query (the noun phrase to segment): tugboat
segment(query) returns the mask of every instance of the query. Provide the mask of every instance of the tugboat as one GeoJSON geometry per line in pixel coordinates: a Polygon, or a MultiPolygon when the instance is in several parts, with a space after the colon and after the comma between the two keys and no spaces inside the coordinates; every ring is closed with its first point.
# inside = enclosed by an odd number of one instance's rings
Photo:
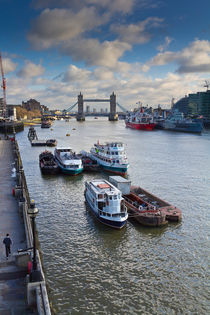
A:
{"type": "Polygon", "coordinates": [[[99,141],[98,143],[93,145],[95,146],[90,150],[89,157],[94,160],[105,170],[116,174],[125,175],[129,166],[128,162],[124,148],[124,146],[122,142],[108,142],[105,144],[99,144],[99,141]]]}
{"type": "Polygon", "coordinates": [[[39,163],[41,171],[44,174],[55,174],[59,173],[60,169],[56,161],[55,160],[54,156],[51,152],[46,150],[47,151],[42,152],[39,156],[39,163]]]}
{"type": "Polygon", "coordinates": [[[127,209],[124,202],[121,191],[116,188],[116,187],[106,180],[102,179],[95,179],[97,180],[90,181],[85,183],[85,197],[87,202],[90,207],[92,212],[99,221],[104,224],[117,229],[120,229],[124,227],[127,221],[128,217],[127,209]]]}
{"type": "Polygon", "coordinates": [[[126,127],[139,130],[144,130],[151,131],[155,128],[156,124],[153,119],[153,116],[145,111],[145,113],[143,107],[141,107],[141,108],[133,112],[130,112],[126,117],[125,121],[126,127]]]}
{"type": "Polygon", "coordinates": [[[55,158],[60,168],[63,173],[71,175],[75,175],[80,174],[83,170],[82,160],[79,158],[77,156],[73,151],[71,148],[55,148],[55,158]]]}

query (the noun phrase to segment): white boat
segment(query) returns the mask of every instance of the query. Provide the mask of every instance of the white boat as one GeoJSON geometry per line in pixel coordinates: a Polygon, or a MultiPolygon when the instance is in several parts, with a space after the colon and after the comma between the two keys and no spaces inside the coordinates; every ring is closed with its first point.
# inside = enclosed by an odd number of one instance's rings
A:
{"type": "Polygon", "coordinates": [[[89,156],[94,160],[105,170],[114,173],[122,175],[126,174],[129,166],[124,147],[123,143],[119,142],[108,142],[104,144],[99,144],[99,141],[96,145],[95,143],[93,148],[91,148],[89,156]]]}
{"type": "Polygon", "coordinates": [[[100,222],[111,227],[115,228],[120,229],[125,226],[127,221],[128,217],[127,209],[124,203],[124,199],[122,198],[122,194],[120,190],[116,188],[116,187],[106,180],[102,179],[95,179],[97,180],[90,181],[85,183],[85,196],[86,200],[90,207],[93,213],[100,222]]]}
{"type": "Polygon", "coordinates": [[[82,160],[76,156],[76,155],[72,150],[71,148],[56,148],[54,153],[56,161],[57,161],[58,165],[63,173],[72,175],[76,175],[82,172],[83,170],[82,160]]]}

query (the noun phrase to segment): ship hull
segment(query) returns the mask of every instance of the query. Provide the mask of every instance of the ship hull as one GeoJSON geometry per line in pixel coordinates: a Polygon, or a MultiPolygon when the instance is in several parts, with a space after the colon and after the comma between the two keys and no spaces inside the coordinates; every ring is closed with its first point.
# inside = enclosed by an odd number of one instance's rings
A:
{"type": "Polygon", "coordinates": [[[198,123],[185,124],[181,123],[171,123],[165,122],[163,125],[163,129],[171,131],[185,132],[188,133],[201,133],[203,129],[203,128],[202,124],[198,123]]]}
{"type": "Polygon", "coordinates": [[[125,122],[126,126],[127,127],[132,129],[143,130],[151,131],[154,130],[154,129],[156,125],[156,123],[141,123],[129,122],[125,122]]]}
{"type": "Polygon", "coordinates": [[[97,162],[103,170],[107,171],[108,172],[120,175],[126,175],[128,169],[128,165],[124,166],[126,167],[120,166],[112,166],[107,164],[103,164],[101,160],[94,155],[91,154],[91,158],[96,161],[97,161],[97,162]]]}
{"type": "Polygon", "coordinates": [[[69,175],[77,175],[81,173],[82,173],[83,169],[83,167],[81,168],[75,169],[77,170],[73,169],[67,169],[62,165],[58,159],[56,159],[57,162],[60,169],[62,173],[69,175]]]}
{"type": "Polygon", "coordinates": [[[88,196],[86,192],[85,194],[85,198],[87,203],[88,204],[91,211],[91,212],[94,216],[99,222],[112,228],[119,229],[121,229],[126,225],[127,221],[127,220],[122,221],[118,221],[108,220],[99,216],[98,211],[99,210],[94,209],[90,201],[88,196]]]}

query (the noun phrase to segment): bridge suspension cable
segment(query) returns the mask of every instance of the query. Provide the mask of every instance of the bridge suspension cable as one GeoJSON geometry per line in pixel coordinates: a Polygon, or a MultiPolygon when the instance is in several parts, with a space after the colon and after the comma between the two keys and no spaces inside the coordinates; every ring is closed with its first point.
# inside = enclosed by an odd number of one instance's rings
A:
{"type": "Polygon", "coordinates": [[[129,110],[127,109],[118,103],[115,104],[124,112],[127,112],[129,110]]]}
{"type": "Polygon", "coordinates": [[[78,101],[73,105],[71,106],[67,109],[66,108],[66,112],[70,112],[78,103],[78,101]]]}

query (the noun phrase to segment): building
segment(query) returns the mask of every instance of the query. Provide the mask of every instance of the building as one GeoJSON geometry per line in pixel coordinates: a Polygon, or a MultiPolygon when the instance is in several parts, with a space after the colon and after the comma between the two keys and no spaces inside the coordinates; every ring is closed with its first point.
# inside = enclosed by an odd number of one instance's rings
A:
{"type": "Polygon", "coordinates": [[[186,94],[186,96],[177,101],[173,106],[173,109],[178,109],[179,111],[185,113],[183,114],[187,116],[189,113],[189,98],[186,94]]]}
{"type": "Polygon", "coordinates": [[[178,109],[179,111],[184,113],[184,115],[189,116],[202,116],[206,119],[210,120],[210,90],[205,91],[207,92],[202,92],[192,93],[185,97],[181,99],[173,105],[173,109],[178,109]]]}
{"type": "Polygon", "coordinates": [[[22,101],[22,107],[27,110],[29,111],[40,110],[41,110],[41,106],[40,102],[39,102],[34,99],[31,99],[27,101],[26,102],[22,101]]]}
{"type": "Polygon", "coordinates": [[[191,114],[197,113],[198,114],[208,119],[210,119],[210,90],[205,91],[207,92],[198,92],[195,94],[189,94],[189,107],[191,114]]]}

